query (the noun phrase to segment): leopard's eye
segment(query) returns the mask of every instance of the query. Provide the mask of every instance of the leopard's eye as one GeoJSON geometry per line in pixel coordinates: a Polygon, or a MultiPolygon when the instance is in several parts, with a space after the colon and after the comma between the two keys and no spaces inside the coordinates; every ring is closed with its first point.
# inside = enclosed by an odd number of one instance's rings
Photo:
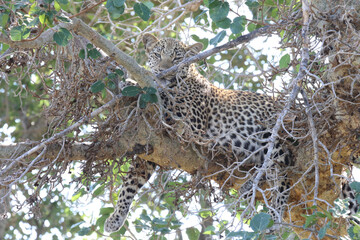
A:
{"type": "Polygon", "coordinates": [[[158,53],[154,53],[154,54],[157,58],[161,58],[161,55],[158,53]]]}
{"type": "Polygon", "coordinates": [[[184,58],[182,57],[176,57],[172,60],[175,61],[180,61],[184,58]]]}
{"type": "Polygon", "coordinates": [[[183,54],[182,54],[178,52],[177,52],[174,57],[174,60],[172,61],[181,61],[183,58],[184,57],[183,54]]]}

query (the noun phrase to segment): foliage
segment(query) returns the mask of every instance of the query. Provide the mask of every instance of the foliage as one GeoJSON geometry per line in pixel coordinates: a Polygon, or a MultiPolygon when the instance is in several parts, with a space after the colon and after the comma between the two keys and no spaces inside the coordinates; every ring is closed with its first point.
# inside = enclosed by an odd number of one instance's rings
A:
{"type": "MultiPolygon", "coordinates": [[[[202,74],[221,87],[271,93],[276,95],[272,85],[281,83],[285,85],[299,73],[301,60],[300,51],[290,51],[288,46],[295,47],[301,44],[298,20],[291,14],[300,10],[300,0],[269,0],[225,1],[215,0],[193,1],[139,1],[111,0],[94,2],[77,0],[13,1],[6,0],[0,7],[0,26],[2,34],[19,43],[34,41],[52,27],[54,43],[46,44],[39,49],[14,50],[4,43],[0,43],[0,69],[2,78],[0,85],[0,127],[5,125],[15,129],[11,134],[15,141],[45,139],[64,129],[101,106],[115,93],[135,100],[141,111],[158,100],[158,90],[152,87],[128,86],[119,91],[119,87],[127,77],[126,70],[102,56],[101,51],[90,42],[80,42],[76,31],[69,31],[65,25],[77,16],[107,39],[111,40],[119,49],[131,56],[141,65],[145,65],[145,51],[139,37],[145,32],[155,32],[160,36],[180,38],[186,41],[201,42],[205,49],[217,46],[264,26],[285,21],[288,25],[277,28],[281,37],[281,54],[268,52],[250,45],[229,49],[208,58],[198,69],[202,74]],[[248,9],[247,15],[239,9],[248,9]]],[[[4,239],[28,239],[35,231],[37,238],[46,237],[54,231],[59,232],[53,238],[79,239],[100,238],[105,235],[103,224],[114,208],[108,206],[117,200],[119,187],[129,167],[128,159],[116,157],[99,162],[92,160],[98,150],[94,147],[87,162],[52,162],[44,168],[32,169],[13,188],[9,201],[10,208],[23,207],[25,211],[11,211],[4,239]],[[79,203],[87,202],[101,200],[96,209],[77,210],[79,203]],[[98,216],[93,217],[91,211],[97,211],[98,216]]],[[[256,210],[250,212],[248,202],[240,202],[238,193],[232,188],[229,195],[221,192],[208,181],[197,183],[191,181],[188,174],[179,171],[169,172],[162,170],[153,181],[158,188],[154,189],[149,185],[145,186],[125,224],[118,232],[110,235],[113,239],[141,234],[149,239],[175,239],[185,235],[191,240],[206,236],[248,239],[287,239],[293,232],[285,227],[282,233],[266,234],[274,224],[263,203],[256,202],[256,210]]],[[[95,145],[105,137],[115,142],[122,129],[115,125],[136,108],[130,103],[126,109],[109,109],[90,121],[81,129],[77,129],[63,138],[64,145],[76,142],[91,142],[95,145]],[[99,128],[105,132],[105,136],[97,135],[99,128]],[[110,118],[111,113],[117,117],[110,118]]],[[[309,214],[304,214],[304,229],[315,228],[317,237],[322,240],[330,230],[339,228],[334,218],[348,215],[348,200],[337,200],[332,210],[321,209],[316,206],[308,209],[309,214]]],[[[353,220],[352,225],[347,231],[352,239],[360,239],[360,226],[353,220]]],[[[312,74],[325,75],[326,66],[312,64],[312,74]]],[[[314,95],[319,86],[309,77],[306,90],[314,95]]],[[[355,182],[350,185],[356,192],[356,200],[360,202],[359,183],[355,182]]],[[[325,122],[318,122],[322,126],[331,125],[332,114],[325,122]]],[[[330,108],[316,105],[316,109],[320,112],[330,108]]],[[[312,134],[298,131],[296,136],[308,136],[312,134]]]]}

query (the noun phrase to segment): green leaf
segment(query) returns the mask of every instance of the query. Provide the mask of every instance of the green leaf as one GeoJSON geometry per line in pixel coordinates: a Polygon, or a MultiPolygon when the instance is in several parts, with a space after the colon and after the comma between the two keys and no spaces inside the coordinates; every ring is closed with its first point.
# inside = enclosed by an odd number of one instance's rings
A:
{"type": "Polygon", "coordinates": [[[36,17],[26,26],[31,27],[37,27],[40,23],[39,19],[40,18],[36,17]]]}
{"type": "Polygon", "coordinates": [[[189,240],[198,240],[200,235],[200,231],[196,228],[192,227],[191,228],[187,228],[186,231],[187,237],[188,235],[189,240]]]}
{"type": "Polygon", "coordinates": [[[158,99],[156,94],[150,94],[150,98],[149,102],[151,103],[155,103],[158,102],[158,99]]]}
{"type": "Polygon", "coordinates": [[[143,89],[146,93],[151,94],[156,94],[156,90],[157,91],[155,88],[151,87],[144,87],[144,89],[143,89]]]}
{"type": "Polygon", "coordinates": [[[140,98],[140,101],[144,101],[146,103],[156,103],[158,99],[157,98],[156,94],[152,94],[146,93],[147,94],[142,94],[140,98]]]}
{"type": "Polygon", "coordinates": [[[3,28],[5,28],[9,19],[9,14],[7,13],[1,13],[0,16],[0,23],[3,28]]]}
{"type": "Polygon", "coordinates": [[[204,47],[202,48],[205,49],[208,47],[209,41],[207,38],[203,38],[203,39],[200,38],[196,35],[191,35],[192,39],[196,41],[197,42],[198,42],[202,43],[204,47]]]}
{"type": "Polygon", "coordinates": [[[288,54],[284,54],[286,55],[282,56],[279,62],[279,65],[280,69],[284,69],[289,67],[290,59],[290,55],[288,54]]]}
{"type": "Polygon", "coordinates": [[[182,222],[176,219],[171,221],[172,226],[169,227],[173,230],[176,229],[178,229],[183,225],[182,222]]]}
{"type": "Polygon", "coordinates": [[[210,17],[214,22],[218,22],[221,21],[226,18],[229,12],[229,3],[227,2],[222,2],[218,1],[213,3],[212,2],[209,6],[210,10],[210,17]]]}
{"type": "Polygon", "coordinates": [[[245,30],[245,26],[247,21],[246,22],[246,17],[244,16],[240,16],[242,17],[236,17],[233,21],[230,26],[230,28],[233,34],[238,34],[244,31],[245,30]]]}
{"type": "Polygon", "coordinates": [[[148,103],[150,100],[150,94],[142,94],[140,97],[140,101],[145,101],[143,102],[148,103]]]}
{"type": "Polygon", "coordinates": [[[65,28],[60,28],[59,31],[55,32],[53,36],[53,39],[57,44],[61,46],[65,46],[67,45],[69,41],[72,37],[71,33],[65,28]]]}
{"type": "Polygon", "coordinates": [[[316,212],[315,215],[319,217],[325,218],[328,216],[324,214],[325,213],[320,212],[316,212]]]}
{"type": "Polygon", "coordinates": [[[86,228],[81,228],[79,232],[78,233],[79,236],[83,236],[90,235],[92,232],[91,227],[84,227],[86,228]]]}
{"type": "Polygon", "coordinates": [[[104,224],[106,220],[108,217],[109,216],[104,215],[97,219],[96,224],[96,225],[100,227],[100,231],[103,232],[104,232],[104,224]]]}
{"type": "Polygon", "coordinates": [[[111,80],[109,82],[108,80],[107,86],[112,90],[116,89],[116,83],[111,80]]]}
{"type": "Polygon", "coordinates": [[[23,25],[24,26],[17,26],[13,27],[10,31],[10,36],[11,40],[16,41],[20,41],[29,37],[30,33],[30,29],[23,25]]]}
{"type": "Polygon", "coordinates": [[[124,5],[125,1],[126,0],[112,0],[113,3],[115,7],[122,7],[124,5]]]}
{"type": "Polygon", "coordinates": [[[67,5],[69,3],[68,0],[56,0],[56,2],[57,2],[61,5],[67,5]]]}
{"type": "Polygon", "coordinates": [[[125,96],[132,97],[136,96],[141,92],[141,88],[137,86],[127,86],[129,87],[125,87],[122,91],[122,95],[125,96]]]}
{"type": "Polygon", "coordinates": [[[222,3],[222,1],[216,0],[213,0],[209,1],[208,7],[211,9],[211,8],[215,8],[221,5],[222,3]]]}
{"type": "Polygon", "coordinates": [[[154,7],[154,5],[151,1],[147,1],[143,3],[145,5],[150,9],[154,7]]]}
{"type": "Polygon", "coordinates": [[[227,235],[226,236],[227,239],[238,237],[242,237],[239,239],[246,240],[250,240],[255,238],[253,237],[257,235],[257,233],[251,232],[241,231],[237,231],[239,232],[231,232],[227,235]]]}
{"type": "Polygon", "coordinates": [[[135,13],[139,16],[145,21],[148,21],[150,17],[150,12],[151,14],[150,10],[145,4],[141,3],[135,3],[134,8],[135,13]]]}
{"type": "Polygon", "coordinates": [[[229,18],[226,18],[220,21],[216,22],[216,25],[221,28],[226,29],[230,27],[231,21],[229,18]]]}
{"type": "Polygon", "coordinates": [[[305,215],[305,220],[306,218],[305,222],[304,227],[307,228],[313,225],[317,222],[318,219],[316,215],[314,214],[312,215],[305,215]]]}
{"type": "Polygon", "coordinates": [[[207,21],[207,13],[206,15],[207,11],[208,10],[203,10],[200,14],[194,17],[194,22],[197,23],[198,23],[198,22],[203,16],[207,21]]]}
{"type": "Polygon", "coordinates": [[[319,231],[318,235],[319,239],[325,238],[324,237],[326,233],[327,227],[328,229],[328,223],[326,226],[322,227],[319,231]]]}
{"type": "Polygon", "coordinates": [[[146,210],[143,210],[140,216],[140,220],[141,219],[145,221],[151,222],[151,219],[147,214],[146,210]]]}
{"type": "Polygon", "coordinates": [[[360,194],[357,194],[356,196],[356,200],[359,205],[360,203],[360,194]]]}
{"type": "Polygon", "coordinates": [[[252,23],[249,23],[247,28],[249,32],[251,32],[255,30],[256,28],[256,24],[252,23]]]}
{"type": "Polygon", "coordinates": [[[92,197],[93,198],[97,197],[98,196],[103,194],[105,190],[105,186],[101,186],[99,187],[93,192],[92,197]]]}
{"type": "Polygon", "coordinates": [[[139,107],[142,109],[146,108],[147,102],[146,102],[142,99],[140,99],[139,103],[139,107]]]}
{"type": "Polygon", "coordinates": [[[211,225],[207,227],[206,227],[203,233],[203,234],[210,235],[214,235],[215,233],[215,227],[211,225]]]}
{"type": "Polygon", "coordinates": [[[43,11],[39,11],[38,16],[39,14],[39,20],[41,24],[46,24],[50,26],[52,25],[54,16],[54,14],[57,12],[53,11],[46,11],[48,12],[43,11]]]}
{"type": "Polygon", "coordinates": [[[125,8],[124,4],[125,0],[107,0],[106,7],[108,11],[110,14],[111,18],[116,19],[120,17],[123,12],[124,12],[125,8]]]}
{"type": "Polygon", "coordinates": [[[275,9],[277,9],[276,7],[284,3],[284,0],[264,0],[262,4],[275,7],[275,9]]]}
{"type": "Polygon", "coordinates": [[[71,199],[71,201],[75,201],[80,197],[86,194],[86,190],[83,188],[81,188],[81,189],[74,193],[71,199]]]}
{"type": "Polygon", "coordinates": [[[109,207],[105,208],[101,208],[100,211],[100,215],[110,215],[114,210],[114,208],[112,207],[109,207]]]}
{"type": "Polygon", "coordinates": [[[94,46],[90,43],[89,42],[86,46],[87,50],[90,50],[94,48],[94,46]]]}
{"type": "Polygon", "coordinates": [[[278,236],[276,235],[266,235],[265,238],[267,240],[277,240],[278,238],[278,236]]]}
{"type": "Polygon", "coordinates": [[[355,224],[355,225],[351,227],[348,231],[349,235],[350,235],[351,239],[358,240],[360,239],[360,226],[357,224],[355,224]]]}
{"type": "Polygon", "coordinates": [[[348,233],[350,238],[353,239],[354,239],[355,234],[354,233],[354,226],[351,226],[347,231],[348,233]]]}
{"type": "Polygon", "coordinates": [[[106,78],[107,79],[116,79],[117,78],[117,74],[115,73],[109,73],[106,78]]]}
{"type": "Polygon", "coordinates": [[[256,1],[258,0],[248,0],[244,3],[251,9],[252,8],[257,8],[260,4],[256,1]]]}
{"type": "MultiPolygon", "coordinates": [[[[124,235],[127,230],[124,226],[121,228],[120,229],[118,232],[119,235],[122,236],[124,235]]],[[[125,225],[129,226],[128,225],[128,221],[125,221],[125,225]]],[[[117,238],[114,239],[117,240],[119,239],[117,235],[117,238]]]]}
{"type": "Polygon", "coordinates": [[[34,15],[38,15],[40,10],[40,8],[41,7],[37,6],[37,3],[33,3],[30,8],[28,13],[30,13],[28,14],[32,16],[34,15]]]}
{"type": "Polygon", "coordinates": [[[265,231],[263,230],[267,229],[270,223],[271,217],[269,214],[265,213],[260,213],[256,215],[255,215],[252,219],[250,223],[250,227],[254,230],[252,231],[258,232],[265,231]]]}
{"type": "Polygon", "coordinates": [[[61,5],[56,1],[55,0],[54,7],[56,11],[60,11],[61,9],[61,5]]]}
{"type": "Polygon", "coordinates": [[[208,7],[210,7],[211,4],[216,2],[220,2],[217,0],[205,0],[203,1],[205,6],[208,7]]]}
{"type": "Polygon", "coordinates": [[[119,69],[115,69],[115,73],[120,76],[123,76],[124,74],[124,72],[123,71],[119,69]]]}
{"type": "Polygon", "coordinates": [[[85,59],[85,50],[83,49],[82,48],[79,52],[79,56],[81,59],[85,59]]]}
{"type": "Polygon", "coordinates": [[[360,192],[360,182],[355,181],[353,182],[352,182],[349,184],[352,190],[357,191],[355,192],[360,192]]]}
{"type": "Polygon", "coordinates": [[[46,16],[45,13],[39,15],[39,20],[41,24],[45,24],[45,20],[46,16]]]}
{"type": "Polygon", "coordinates": [[[214,38],[210,40],[210,44],[215,46],[219,43],[224,39],[226,35],[226,31],[224,30],[222,31],[215,36],[214,38]]]}
{"type": "Polygon", "coordinates": [[[101,91],[105,88],[105,85],[103,81],[101,80],[96,81],[93,85],[92,83],[92,86],[90,88],[91,92],[93,93],[97,93],[101,91]]]}
{"type": "Polygon", "coordinates": [[[100,57],[101,57],[101,53],[95,48],[92,48],[92,49],[88,51],[88,56],[92,58],[92,59],[96,59],[100,57]]]}
{"type": "Polygon", "coordinates": [[[215,214],[209,210],[204,210],[199,213],[202,218],[206,218],[211,217],[215,214]]]}

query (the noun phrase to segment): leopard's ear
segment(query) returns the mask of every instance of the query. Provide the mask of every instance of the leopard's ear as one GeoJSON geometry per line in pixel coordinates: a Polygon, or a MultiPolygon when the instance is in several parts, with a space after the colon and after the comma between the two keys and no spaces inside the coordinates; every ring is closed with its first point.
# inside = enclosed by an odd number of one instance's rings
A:
{"type": "Polygon", "coordinates": [[[203,44],[201,43],[196,43],[192,45],[191,45],[186,48],[186,52],[187,51],[185,55],[186,57],[190,57],[194,56],[200,52],[203,48],[203,44]]]}
{"type": "Polygon", "coordinates": [[[147,52],[150,52],[154,46],[159,40],[154,36],[148,33],[146,33],[143,37],[143,41],[145,48],[147,52]]]}

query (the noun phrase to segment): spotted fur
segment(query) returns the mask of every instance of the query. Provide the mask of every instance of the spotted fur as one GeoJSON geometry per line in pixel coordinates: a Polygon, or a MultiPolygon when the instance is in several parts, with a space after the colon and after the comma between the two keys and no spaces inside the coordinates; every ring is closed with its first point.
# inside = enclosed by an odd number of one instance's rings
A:
{"type": "Polygon", "coordinates": [[[349,200],[349,215],[355,215],[359,210],[359,204],[358,204],[356,199],[354,190],[351,188],[349,183],[347,182],[342,184],[342,190],[341,197],[344,199],[348,198],[349,200]]]}

